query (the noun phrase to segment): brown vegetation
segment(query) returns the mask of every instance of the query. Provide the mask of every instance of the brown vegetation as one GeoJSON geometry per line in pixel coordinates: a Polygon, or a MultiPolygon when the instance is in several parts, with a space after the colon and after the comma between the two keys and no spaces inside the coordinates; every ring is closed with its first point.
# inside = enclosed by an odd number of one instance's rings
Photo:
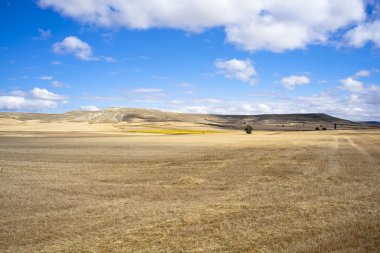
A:
{"type": "Polygon", "coordinates": [[[5,252],[332,252],[377,252],[380,246],[380,131],[256,132],[252,135],[247,135],[243,132],[199,135],[107,134],[90,133],[4,132],[0,133],[0,251],[5,252]]]}

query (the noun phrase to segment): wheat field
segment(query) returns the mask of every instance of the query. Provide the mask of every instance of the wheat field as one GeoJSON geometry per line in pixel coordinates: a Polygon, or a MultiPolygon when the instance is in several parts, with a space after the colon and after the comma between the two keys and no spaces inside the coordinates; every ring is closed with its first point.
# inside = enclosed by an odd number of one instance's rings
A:
{"type": "Polygon", "coordinates": [[[282,132],[256,131],[251,135],[233,131],[215,134],[167,135],[142,133],[116,134],[61,132],[50,133],[46,132],[1,132],[0,137],[0,252],[378,252],[380,248],[380,131],[372,130],[358,131],[282,132]]]}

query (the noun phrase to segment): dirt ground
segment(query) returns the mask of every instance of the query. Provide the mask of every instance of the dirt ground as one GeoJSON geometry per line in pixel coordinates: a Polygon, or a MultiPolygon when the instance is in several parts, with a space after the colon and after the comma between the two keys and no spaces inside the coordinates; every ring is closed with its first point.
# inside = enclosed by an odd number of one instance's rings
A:
{"type": "Polygon", "coordinates": [[[0,252],[333,252],[380,252],[380,131],[263,132],[256,131],[250,136],[239,131],[216,134],[180,135],[128,134],[109,134],[78,132],[0,132],[0,252]]]}

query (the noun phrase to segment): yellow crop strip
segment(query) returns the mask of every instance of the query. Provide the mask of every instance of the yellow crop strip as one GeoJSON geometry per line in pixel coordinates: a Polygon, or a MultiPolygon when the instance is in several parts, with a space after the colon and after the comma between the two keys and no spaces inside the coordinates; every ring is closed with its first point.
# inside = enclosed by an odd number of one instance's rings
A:
{"type": "Polygon", "coordinates": [[[186,134],[204,134],[219,133],[223,133],[223,131],[213,130],[201,130],[181,129],[142,129],[140,130],[130,130],[127,132],[138,133],[142,133],[161,134],[175,135],[186,134]]]}

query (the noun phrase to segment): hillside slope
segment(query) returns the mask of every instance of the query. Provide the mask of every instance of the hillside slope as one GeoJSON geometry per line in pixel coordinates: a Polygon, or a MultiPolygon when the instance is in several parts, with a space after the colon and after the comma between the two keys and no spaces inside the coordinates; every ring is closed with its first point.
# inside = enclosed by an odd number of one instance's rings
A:
{"type": "Polygon", "coordinates": [[[313,130],[317,127],[324,127],[328,129],[333,129],[336,123],[338,129],[369,128],[377,127],[376,126],[363,123],[354,122],[338,118],[324,114],[275,114],[253,115],[224,115],[202,114],[192,114],[165,112],[157,110],[126,108],[110,108],[94,112],[86,111],[73,111],[61,114],[20,113],[0,113],[1,124],[20,122],[37,122],[43,124],[58,123],[63,122],[95,124],[110,124],[119,129],[125,129],[131,127],[156,127],[179,128],[210,128],[233,129],[241,129],[248,124],[252,125],[255,129],[270,130],[313,130]]]}

